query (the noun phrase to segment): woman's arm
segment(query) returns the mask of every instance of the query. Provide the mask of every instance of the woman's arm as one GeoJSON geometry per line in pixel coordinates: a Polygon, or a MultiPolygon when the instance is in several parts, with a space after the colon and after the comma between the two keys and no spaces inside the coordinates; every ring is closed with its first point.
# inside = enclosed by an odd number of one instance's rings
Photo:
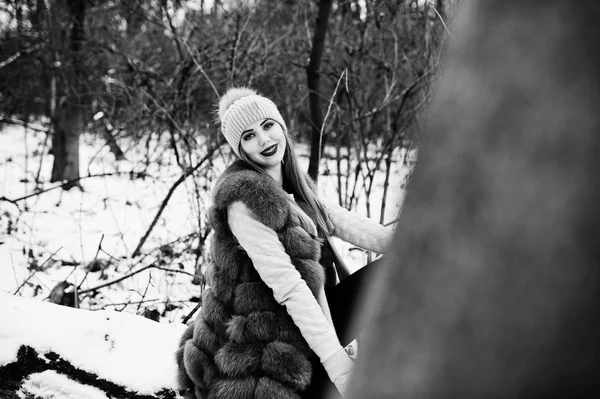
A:
{"type": "Polygon", "coordinates": [[[391,243],[394,233],[393,225],[384,226],[369,218],[350,211],[336,204],[323,203],[330,219],[334,226],[334,230],[333,234],[337,237],[356,246],[378,253],[386,253],[388,245],[391,243]]]}
{"type": "Polygon", "coordinates": [[[293,265],[275,231],[265,225],[254,218],[246,206],[241,202],[234,202],[228,209],[228,222],[231,230],[252,261],[254,266],[262,279],[272,290],[276,301],[284,306],[312,350],[318,355],[330,378],[343,396],[345,392],[346,380],[351,372],[353,364],[338,340],[334,327],[327,319],[319,304],[306,283],[293,265]]]}

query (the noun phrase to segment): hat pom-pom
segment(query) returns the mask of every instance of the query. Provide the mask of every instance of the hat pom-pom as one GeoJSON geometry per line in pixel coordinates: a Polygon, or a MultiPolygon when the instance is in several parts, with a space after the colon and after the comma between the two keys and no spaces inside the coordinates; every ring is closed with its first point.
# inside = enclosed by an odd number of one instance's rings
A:
{"type": "Polygon", "coordinates": [[[225,113],[231,104],[233,104],[237,100],[244,97],[256,95],[258,94],[255,91],[251,89],[243,87],[236,87],[228,90],[221,98],[219,102],[219,119],[222,120],[225,113]]]}

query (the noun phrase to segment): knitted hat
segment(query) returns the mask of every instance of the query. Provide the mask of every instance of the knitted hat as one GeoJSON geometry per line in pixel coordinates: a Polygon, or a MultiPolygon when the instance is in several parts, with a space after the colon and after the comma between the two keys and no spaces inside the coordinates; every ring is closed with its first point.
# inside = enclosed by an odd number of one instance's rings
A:
{"type": "Polygon", "coordinates": [[[258,94],[253,90],[248,88],[240,87],[229,89],[221,98],[219,104],[219,117],[223,134],[235,153],[239,156],[239,146],[242,132],[246,130],[248,126],[258,121],[266,118],[270,118],[279,123],[285,132],[288,132],[285,123],[275,104],[270,100],[258,94]]]}

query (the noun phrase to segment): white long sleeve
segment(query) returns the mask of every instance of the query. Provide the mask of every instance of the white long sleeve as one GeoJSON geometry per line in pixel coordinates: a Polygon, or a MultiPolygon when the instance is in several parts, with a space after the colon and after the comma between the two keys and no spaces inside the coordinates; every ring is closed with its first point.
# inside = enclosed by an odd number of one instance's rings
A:
{"type": "Polygon", "coordinates": [[[394,235],[393,225],[383,226],[372,219],[350,211],[336,204],[324,203],[328,215],[334,227],[334,235],[339,238],[345,241],[362,248],[377,253],[385,253],[394,235]]]}
{"type": "Polygon", "coordinates": [[[275,231],[265,225],[254,218],[246,206],[240,202],[235,202],[228,209],[228,221],[230,229],[248,255],[261,278],[273,291],[274,297],[278,303],[284,305],[310,347],[319,357],[322,363],[333,357],[342,347],[337,337],[334,327],[327,318],[317,300],[292,263],[275,231]]]}

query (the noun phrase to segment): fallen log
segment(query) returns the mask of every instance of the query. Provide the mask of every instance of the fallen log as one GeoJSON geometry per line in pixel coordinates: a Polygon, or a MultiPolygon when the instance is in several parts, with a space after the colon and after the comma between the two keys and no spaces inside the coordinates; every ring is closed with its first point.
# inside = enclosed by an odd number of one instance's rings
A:
{"type": "Polygon", "coordinates": [[[0,293],[0,361],[0,397],[33,397],[37,398],[70,397],[75,398],[85,396],[96,398],[168,399],[177,398],[175,352],[179,339],[186,326],[182,324],[162,324],[134,315],[110,311],[91,311],[76,309],[31,299],[0,293]]]}

